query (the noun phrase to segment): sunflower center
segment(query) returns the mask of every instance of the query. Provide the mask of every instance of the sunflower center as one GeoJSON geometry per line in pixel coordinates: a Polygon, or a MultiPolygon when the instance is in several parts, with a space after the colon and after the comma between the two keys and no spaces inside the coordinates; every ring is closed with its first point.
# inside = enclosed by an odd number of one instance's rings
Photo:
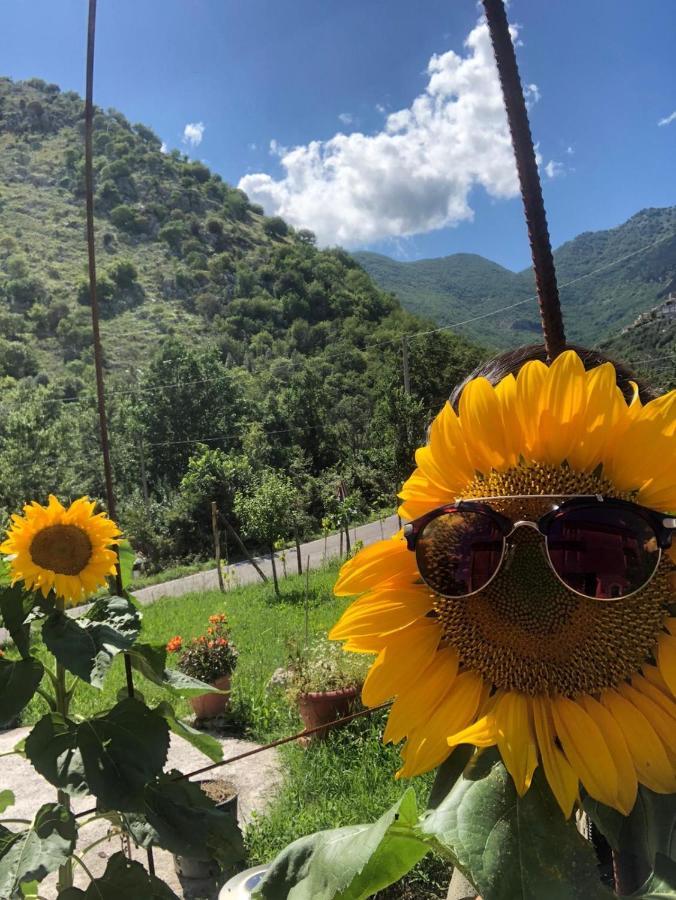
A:
{"type": "Polygon", "coordinates": [[[30,554],[34,564],[62,575],[78,575],[87,565],[90,559],[92,551],[92,544],[86,532],[77,526],[66,524],[56,524],[43,529],[35,535],[30,546],[30,554]]]}
{"type": "MultiPolygon", "coordinates": [[[[628,598],[605,602],[584,598],[568,590],[554,575],[547,562],[541,537],[531,529],[521,528],[514,531],[509,551],[499,573],[488,586],[470,597],[451,598],[437,597],[434,606],[442,624],[445,640],[457,649],[464,665],[480,672],[495,687],[532,694],[557,693],[568,695],[597,692],[617,684],[637,671],[654,649],[666,612],[669,572],[674,566],[664,558],[653,580],[641,591],[628,598]]],[[[463,494],[463,498],[496,496],[490,504],[514,519],[537,519],[551,504],[551,500],[499,500],[509,494],[601,493],[607,496],[622,496],[606,481],[595,475],[581,475],[563,467],[520,467],[473,482],[463,494]]]]}

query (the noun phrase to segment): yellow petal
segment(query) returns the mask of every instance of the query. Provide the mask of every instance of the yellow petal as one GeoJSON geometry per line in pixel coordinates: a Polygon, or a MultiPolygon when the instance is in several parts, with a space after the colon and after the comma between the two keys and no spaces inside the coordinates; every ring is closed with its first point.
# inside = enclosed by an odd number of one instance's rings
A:
{"type": "Polygon", "coordinates": [[[458,665],[458,655],[454,649],[447,647],[437,652],[429,666],[415,678],[399,695],[391,708],[383,738],[384,743],[396,743],[403,739],[409,732],[428,719],[450,690],[456,678],[458,665]]]}
{"type": "Polygon", "coordinates": [[[532,699],[534,724],[541,759],[546,778],[553,793],[565,817],[569,819],[578,793],[578,779],[569,762],[556,744],[554,729],[551,714],[549,698],[536,696],[532,699]]]}
{"type": "MultiPolygon", "coordinates": [[[[657,673],[658,680],[652,680],[640,675],[636,675],[632,677],[632,684],[638,691],[651,699],[665,711],[669,715],[676,721],[676,703],[670,695],[667,687],[657,673]]],[[[653,672],[658,672],[654,668],[653,672]]]]}
{"type": "Polygon", "coordinates": [[[587,400],[583,420],[581,424],[580,440],[572,446],[567,455],[568,462],[575,470],[580,472],[593,471],[604,458],[604,451],[608,445],[628,422],[628,413],[626,404],[616,384],[616,372],[612,363],[605,363],[587,372],[585,376],[587,400]]]}
{"type": "Polygon", "coordinates": [[[456,679],[450,691],[428,720],[412,731],[402,752],[404,763],[396,777],[410,777],[430,770],[440,764],[451,752],[447,742],[448,735],[456,732],[465,727],[475,715],[481,699],[483,688],[483,679],[474,671],[461,673],[456,679]]]}
{"type": "Polygon", "coordinates": [[[547,366],[539,360],[528,361],[520,370],[516,380],[516,409],[519,422],[524,439],[526,452],[524,456],[535,458],[539,457],[540,443],[539,419],[541,399],[548,372],[547,366]]]}
{"type": "Polygon", "coordinates": [[[629,815],[635,803],[638,786],[636,772],[633,761],[621,729],[609,711],[598,701],[587,695],[580,696],[580,702],[598,726],[611,753],[618,772],[618,795],[616,807],[624,815],[629,815]]]}
{"type": "Polygon", "coordinates": [[[466,743],[479,747],[484,747],[493,746],[497,743],[498,735],[496,720],[493,713],[489,713],[481,718],[471,725],[447,737],[447,742],[449,746],[453,748],[460,744],[466,743]]]}
{"type": "Polygon", "coordinates": [[[398,532],[393,538],[379,542],[363,549],[352,559],[346,562],[342,567],[334,589],[335,596],[348,596],[364,592],[382,583],[384,585],[396,579],[403,584],[412,582],[417,574],[415,554],[409,551],[402,532],[398,532]]]}
{"type": "Polygon", "coordinates": [[[579,704],[569,698],[557,697],[551,700],[551,707],[555,728],[564,752],[574,771],[592,797],[615,808],[618,795],[618,774],[607,745],[598,727],[594,721],[579,704]]]}
{"type": "Polygon", "coordinates": [[[611,713],[622,731],[632,758],[640,782],[657,793],[667,793],[676,792],[676,775],[671,766],[663,745],[653,727],[643,714],[632,703],[615,691],[606,689],[601,696],[601,701],[611,713]]]}
{"type": "Polygon", "coordinates": [[[401,693],[432,661],[441,636],[441,628],[435,619],[424,619],[405,628],[388,635],[388,641],[368,673],[362,691],[362,698],[365,705],[375,706],[401,693]]]}
{"type": "Polygon", "coordinates": [[[429,612],[433,604],[432,595],[424,585],[418,588],[392,589],[372,592],[362,596],[345,611],[338,622],[329,633],[330,640],[337,640],[373,634],[384,634],[406,626],[429,612]]]}
{"type": "Polygon", "coordinates": [[[511,691],[504,694],[496,705],[494,713],[498,735],[497,744],[506,768],[512,777],[519,796],[523,796],[530,786],[537,763],[537,751],[533,732],[528,698],[523,694],[511,691]]]}
{"type": "Polygon", "coordinates": [[[660,674],[664,680],[672,694],[676,697],[676,637],[670,634],[661,634],[658,639],[657,664],[660,674]]]}
{"type": "Polygon", "coordinates": [[[564,351],[554,361],[549,368],[541,399],[540,436],[542,447],[541,461],[557,465],[567,458],[575,445],[579,442],[587,398],[585,388],[585,371],[582,361],[574,351],[564,351]]]}
{"type": "Polygon", "coordinates": [[[487,474],[493,469],[504,469],[509,465],[510,457],[502,426],[502,418],[499,400],[494,389],[487,379],[479,377],[472,380],[464,387],[459,404],[460,420],[470,460],[475,470],[487,474]]]}
{"type": "Polygon", "coordinates": [[[676,737],[676,717],[672,716],[662,703],[656,702],[650,697],[629,684],[623,683],[617,688],[624,698],[634,705],[645,717],[652,726],[664,747],[673,769],[675,768],[676,758],[676,749],[673,745],[676,737]]]}

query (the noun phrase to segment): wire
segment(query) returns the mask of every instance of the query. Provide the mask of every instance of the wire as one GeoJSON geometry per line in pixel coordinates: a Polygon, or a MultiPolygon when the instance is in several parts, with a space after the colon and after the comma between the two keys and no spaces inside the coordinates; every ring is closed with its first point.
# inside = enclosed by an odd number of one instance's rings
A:
{"type": "MultiPolygon", "coordinates": [[[[227,434],[209,437],[171,441],[144,443],[145,447],[167,446],[179,444],[202,443],[224,440],[235,435],[238,432],[229,432],[227,434]]],[[[299,425],[284,429],[273,430],[269,431],[263,430],[263,434],[270,435],[281,434],[301,430],[314,430],[320,428],[330,427],[323,423],[315,425],[299,425]]],[[[258,424],[258,420],[239,424],[244,428],[251,425],[258,424]]]]}

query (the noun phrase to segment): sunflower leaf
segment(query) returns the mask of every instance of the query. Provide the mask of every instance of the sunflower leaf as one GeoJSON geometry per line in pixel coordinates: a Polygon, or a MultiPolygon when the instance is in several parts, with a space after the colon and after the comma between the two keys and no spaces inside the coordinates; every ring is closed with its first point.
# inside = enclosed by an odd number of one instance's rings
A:
{"type": "Polygon", "coordinates": [[[513,782],[496,751],[490,750],[475,758],[438,806],[423,817],[420,827],[422,833],[469,878],[483,896],[496,900],[532,900],[546,896],[548,900],[569,900],[573,897],[601,900],[615,896],[599,882],[594,854],[590,845],[579,835],[572,821],[565,821],[541,771],[537,768],[532,785],[522,798],[518,796],[513,782]]]}
{"type": "Polygon", "coordinates": [[[86,890],[75,888],[69,888],[59,894],[59,900],[117,900],[121,897],[134,898],[143,898],[143,900],[179,900],[166,884],[155,876],[148,873],[140,863],[127,859],[121,851],[111,856],[103,876],[89,883],[86,890]]]}
{"type": "Polygon", "coordinates": [[[658,853],[656,857],[655,870],[645,884],[636,892],[629,897],[643,900],[674,900],[676,896],[676,861],[658,853]]]}
{"type": "Polygon", "coordinates": [[[30,829],[20,832],[13,832],[0,826],[0,896],[6,898],[19,896],[21,882],[40,880],[63,864],[74,850],[77,832],[75,820],[71,812],[56,803],[47,803],[38,810],[30,829]]]}
{"type": "Polygon", "coordinates": [[[129,654],[133,667],[154,684],[164,687],[171,695],[186,698],[207,693],[224,693],[213,686],[198,680],[175,669],[166,668],[166,650],[164,644],[154,643],[136,642],[130,650],[129,654]]]}
{"type": "Polygon", "coordinates": [[[223,751],[222,746],[218,740],[205,732],[195,729],[176,717],[175,712],[169,703],[162,701],[154,710],[165,719],[172,732],[187,741],[193,746],[214,762],[220,762],[223,758],[223,751]]]}
{"type": "Polygon", "coordinates": [[[29,657],[30,625],[26,620],[35,605],[36,599],[34,594],[23,590],[18,584],[12,587],[0,587],[0,617],[5,627],[9,633],[21,656],[25,659],[29,657]]]}
{"type": "Polygon", "coordinates": [[[397,881],[425,856],[429,849],[416,832],[417,811],[414,792],[410,787],[400,800],[374,824],[350,826],[316,833],[295,841],[279,854],[256,889],[254,895],[265,900],[284,900],[288,897],[299,900],[361,900],[397,881]]]}
{"type": "Polygon", "coordinates": [[[161,775],[156,781],[146,785],[144,792],[144,816],[156,835],[155,844],[172,852],[203,860],[214,859],[224,865],[242,862],[245,857],[243,838],[234,815],[226,810],[218,809],[197,784],[184,779],[178,780],[179,772],[174,771],[161,775]]]}
{"type": "Polygon", "coordinates": [[[31,657],[29,658],[16,661],[9,661],[0,657],[0,724],[11,721],[27,704],[37,689],[43,676],[44,670],[42,663],[31,657]]]}
{"type": "Polygon", "coordinates": [[[76,620],[59,611],[53,611],[43,623],[42,634],[45,645],[61,664],[73,674],[96,687],[101,688],[115,656],[131,647],[140,631],[140,615],[131,602],[122,597],[109,597],[97,602],[86,616],[76,620]]]}
{"type": "Polygon", "coordinates": [[[644,786],[640,784],[635,805],[628,818],[587,796],[583,802],[583,807],[613,849],[629,851],[645,864],[646,870],[654,868],[656,857],[659,853],[676,861],[676,794],[664,795],[655,793],[644,786]]]}
{"type": "Polygon", "coordinates": [[[24,752],[36,771],[54,786],[75,797],[85,796],[90,793],[84,770],[84,763],[77,744],[78,726],[58,713],[52,711],[37,722],[25,740],[24,752]]]}
{"type": "Polygon", "coordinates": [[[15,801],[15,796],[13,792],[9,790],[2,790],[0,793],[0,813],[4,813],[6,809],[14,805],[15,801]]]}

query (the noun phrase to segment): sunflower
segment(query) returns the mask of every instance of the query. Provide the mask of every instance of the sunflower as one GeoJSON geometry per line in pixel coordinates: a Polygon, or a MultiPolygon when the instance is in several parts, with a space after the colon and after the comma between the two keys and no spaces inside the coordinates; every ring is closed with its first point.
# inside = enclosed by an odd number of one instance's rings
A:
{"type": "Polygon", "coordinates": [[[74,605],[106,583],[106,577],[115,573],[117,555],[110,547],[115,543],[121,534],[115,523],[103,513],[94,514],[95,502],[81,496],[66,509],[55,496],[50,495],[48,505],[44,506],[34,501],[24,507],[23,516],[15,514],[6,539],[0,546],[0,551],[8,555],[13,583],[23,581],[29,590],[40,590],[45,598],[51,590],[65,601],[66,606],[74,605]]]}
{"type": "MultiPolygon", "coordinates": [[[[365,549],[343,566],[335,590],[338,595],[361,594],[331,631],[330,638],[346,641],[345,650],[377,654],[363,687],[363,701],[371,707],[394,698],[383,740],[404,743],[399,777],[409,777],[436,768],[459,744],[497,747],[520,795],[524,795],[539,764],[564,814],[569,817],[579,795],[580,782],[590,796],[628,815],[640,783],[659,793],[676,792],[676,619],[670,612],[676,571],[674,549],[663,556],[652,580],[635,594],[607,603],[578,595],[556,579],[541,552],[541,537],[530,528],[519,528],[512,559],[487,586],[468,597],[445,597],[434,593],[422,580],[402,533],[365,549]]],[[[455,500],[491,497],[490,506],[514,519],[535,519],[553,504],[544,495],[594,494],[623,499],[673,514],[676,508],[676,391],[642,405],[637,392],[630,403],[623,398],[610,362],[586,371],[576,352],[566,351],[550,366],[533,360],[493,387],[484,377],[471,380],[461,394],[458,415],[448,403],[431,425],[428,444],[416,452],[416,469],[402,488],[400,515],[409,520],[455,500]]]]}

